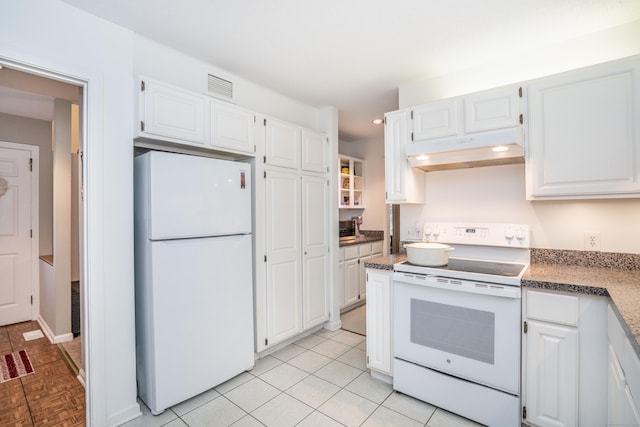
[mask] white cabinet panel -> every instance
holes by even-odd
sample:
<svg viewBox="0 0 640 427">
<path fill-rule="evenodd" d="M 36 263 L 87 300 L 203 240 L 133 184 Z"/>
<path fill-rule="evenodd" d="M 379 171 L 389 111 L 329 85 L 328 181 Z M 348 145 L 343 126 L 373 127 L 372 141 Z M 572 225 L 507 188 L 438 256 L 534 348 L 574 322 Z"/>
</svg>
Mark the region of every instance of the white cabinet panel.
<svg viewBox="0 0 640 427">
<path fill-rule="evenodd" d="M 273 119 L 266 119 L 266 145 L 265 149 L 266 159 L 266 164 L 274 166 L 278 166 L 296 169 L 300 168 L 301 161 L 300 144 L 301 138 L 300 127 L 284 122 Z"/>
<path fill-rule="evenodd" d="M 529 85 L 530 118 L 529 129 L 529 147 L 527 163 L 527 195 L 528 199 L 545 198 L 578 198 L 631 197 L 640 195 L 640 123 L 637 119 L 640 109 L 640 58 L 628 59 L 602 64 L 541 79 Z"/>
<path fill-rule="evenodd" d="M 328 173 L 328 142 L 326 136 L 306 129 L 302 129 L 301 138 L 301 144 L 302 162 L 301 166 L 303 170 L 313 172 Z"/>
<path fill-rule="evenodd" d="M 526 403 L 527 413 L 526 420 L 538 426 L 546 427 L 578 426 L 578 409 L 577 405 L 578 389 L 578 331 L 574 328 L 533 321 L 529 321 L 527 339 L 527 399 Z"/>
<path fill-rule="evenodd" d="M 464 128 L 466 133 L 470 133 L 514 127 L 520 124 L 520 114 L 521 110 L 520 106 L 521 94 L 522 89 L 518 86 L 511 86 L 472 94 L 464 97 Z"/>
<path fill-rule="evenodd" d="M 175 140 L 204 145 L 206 140 L 205 121 L 206 97 L 149 79 L 143 79 L 141 83 L 141 88 L 139 104 L 140 112 L 140 136 L 169 140 Z"/>
<path fill-rule="evenodd" d="M 424 203 L 425 193 L 425 177 L 423 171 L 410 166 L 406 158 L 405 145 L 410 142 L 409 121 L 409 111 L 401 110 L 385 114 L 385 128 L 384 133 L 385 143 L 385 198 L 387 203 L 399 204 L 404 203 Z"/>
<path fill-rule="evenodd" d="M 627 382 L 627 375 L 620 362 L 614 347 L 610 343 L 609 348 L 609 369 L 608 373 L 609 377 L 608 386 L 608 417 L 607 421 L 609 426 L 640 426 L 640 412 L 637 404 Z"/>
<path fill-rule="evenodd" d="M 392 359 L 393 355 L 392 344 L 393 340 L 391 323 L 393 318 L 392 313 L 392 272 L 383 270 L 367 269 L 366 274 L 367 291 L 366 318 L 367 346 L 367 365 L 369 368 L 390 376 L 392 375 Z"/>
<path fill-rule="evenodd" d="M 461 127 L 460 118 L 461 100 L 457 98 L 455 98 L 432 102 L 412 109 L 413 141 L 443 137 L 454 136 L 460 134 Z"/>
<path fill-rule="evenodd" d="M 343 297 L 341 307 L 342 308 L 358 302 L 360 278 L 360 267 L 357 258 L 355 259 L 346 260 L 344 264 L 344 276 Z"/>
<path fill-rule="evenodd" d="M 253 153 L 255 147 L 254 143 L 255 135 L 255 117 L 254 113 L 226 104 L 220 102 L 212 101 L 210 104 L 210 133 L 211 137 L 210 141 L 211 147 L 234 150 L 247 153 Z"/>
<path fill-rule="evenodd" d="M 302 201 L 303 269 L 303 329 L 307 329 L 328 320 L 328 294 L 327 289 L 329 265 L 328 249 L 329 245 L 328 240 L 328 188 L 327 181 L 324 177 L 302 176 Z"/>
<path fill-rule="evenodd" d="M 295 335 L 302 331 L 302 305 L 300 281 L 302 277 L 301 272 L 301 223 L 300 178 L 297 174 L 274 171 L 270 171 L 266 178 L 266 228 L 267 258 L 266 267 L 267 275 L 266 279 L 267 301 L 267 338 L 270 345 Z"/>
<path fill-rule="evenodd" d="M 267 119 L 266 124 L 267 131 L 265 152 L 266 156 L 266 164 L 273 166 L 280 166 L 293 169 L 300 169 L 300 127 L 273 119 Z"/>
</svg>

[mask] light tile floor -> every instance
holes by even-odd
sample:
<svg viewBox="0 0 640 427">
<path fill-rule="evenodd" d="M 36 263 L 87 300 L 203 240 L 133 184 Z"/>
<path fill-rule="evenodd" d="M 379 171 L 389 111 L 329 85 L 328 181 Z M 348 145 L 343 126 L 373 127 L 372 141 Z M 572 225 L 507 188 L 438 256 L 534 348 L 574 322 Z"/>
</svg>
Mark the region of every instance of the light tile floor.
<svg viewBox="0 0 640 427">
<path fill-rule="evenodd" d="M 255 362 L 255 367 L 212 389 L 166 410 L 158 416 L 151 415 L 149 409 L 141 402 L 143 416 L 129 422 L 124 426 L 167 426 L 171 427 L 186 426 L 228 426 L 241 427 L 264 426 L 284 427 L 289 426 L 361 426 L 366 427 L 389 426 L 470 427 L 480 425 L 471 421 L 402 394 L 393 391 L 390 385 L 372 378 L 366 368 L 365 337 L 343 330 L 333 331 L 321 330 Z"/>
</svg>

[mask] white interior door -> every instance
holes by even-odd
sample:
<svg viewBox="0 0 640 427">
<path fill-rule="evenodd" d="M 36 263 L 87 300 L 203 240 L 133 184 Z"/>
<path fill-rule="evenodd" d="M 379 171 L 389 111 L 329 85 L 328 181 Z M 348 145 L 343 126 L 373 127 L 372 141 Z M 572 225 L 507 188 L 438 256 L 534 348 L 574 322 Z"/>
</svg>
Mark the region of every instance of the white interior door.
<svg viewBox="0 0 640 427">
<path fill-rule="evenodd" d="M 0 326 L 25 321 L 31 319 L 31 267 L 32 263 L 31 244 L 31 179 L 30 164 L 31 152 L 27 150 L 0 147 Z"/>
</svg>

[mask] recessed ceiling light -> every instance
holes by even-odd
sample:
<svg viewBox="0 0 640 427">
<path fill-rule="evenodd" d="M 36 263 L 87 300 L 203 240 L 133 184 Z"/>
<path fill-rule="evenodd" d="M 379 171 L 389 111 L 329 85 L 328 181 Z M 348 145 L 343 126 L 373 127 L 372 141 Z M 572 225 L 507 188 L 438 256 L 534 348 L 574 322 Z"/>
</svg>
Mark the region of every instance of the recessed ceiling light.
<svg viewBox="0 0 640 427">
<path fill-rule="evenodd" d="M 372 123 L 378 125 L 383 123 L 385 121 L 382 119 L 378 118 L 373 120 L 372 119 Z"/>
<path fill-rule="evenodd" d="M 506 146 L 497 146 L 492 148 L 492 151 L 497 152 L 503 152 L 508 150 L 509 148 Z"/>
<path fill-rule="evenodd" d="M 0 66 L 0 70 L 2 70 L 4 68 L 1 64 Z"/>
</svg>

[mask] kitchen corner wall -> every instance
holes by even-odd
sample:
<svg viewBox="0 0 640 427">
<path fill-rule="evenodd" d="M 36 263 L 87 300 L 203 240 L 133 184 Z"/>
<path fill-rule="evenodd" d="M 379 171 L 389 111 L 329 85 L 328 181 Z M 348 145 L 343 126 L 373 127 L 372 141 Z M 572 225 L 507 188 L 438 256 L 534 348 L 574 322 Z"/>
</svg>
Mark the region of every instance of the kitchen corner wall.
<svg viewBox="0 0 640 427">
<path fill-rule="evenodd" d="M 498 222 L 527 223 L 531 225 L 532 246 L 538 248 L 584 250 L 584 231 L 601 232 L 601 248 L 602 252 L 640 253 L 640 199 L 619 199 L 556 201 L 526 201 L 525 196 L 525 179 L 524 164 L 433 172 L 426 173 L 425 205 L 402 205 L 401 210 L 401 236 L 405 239 L 412 235 L 418 222 L 453 221 Z M 435 100 L 505 85 L 620 58 L 640 54 L 640 21 L 635 21 L 624 25 L 550 47 L 522 53 L 516 56 L 454 74 L 411 83 L 399 88 L 399 103 L 401 109 Z"/>
</svg>

